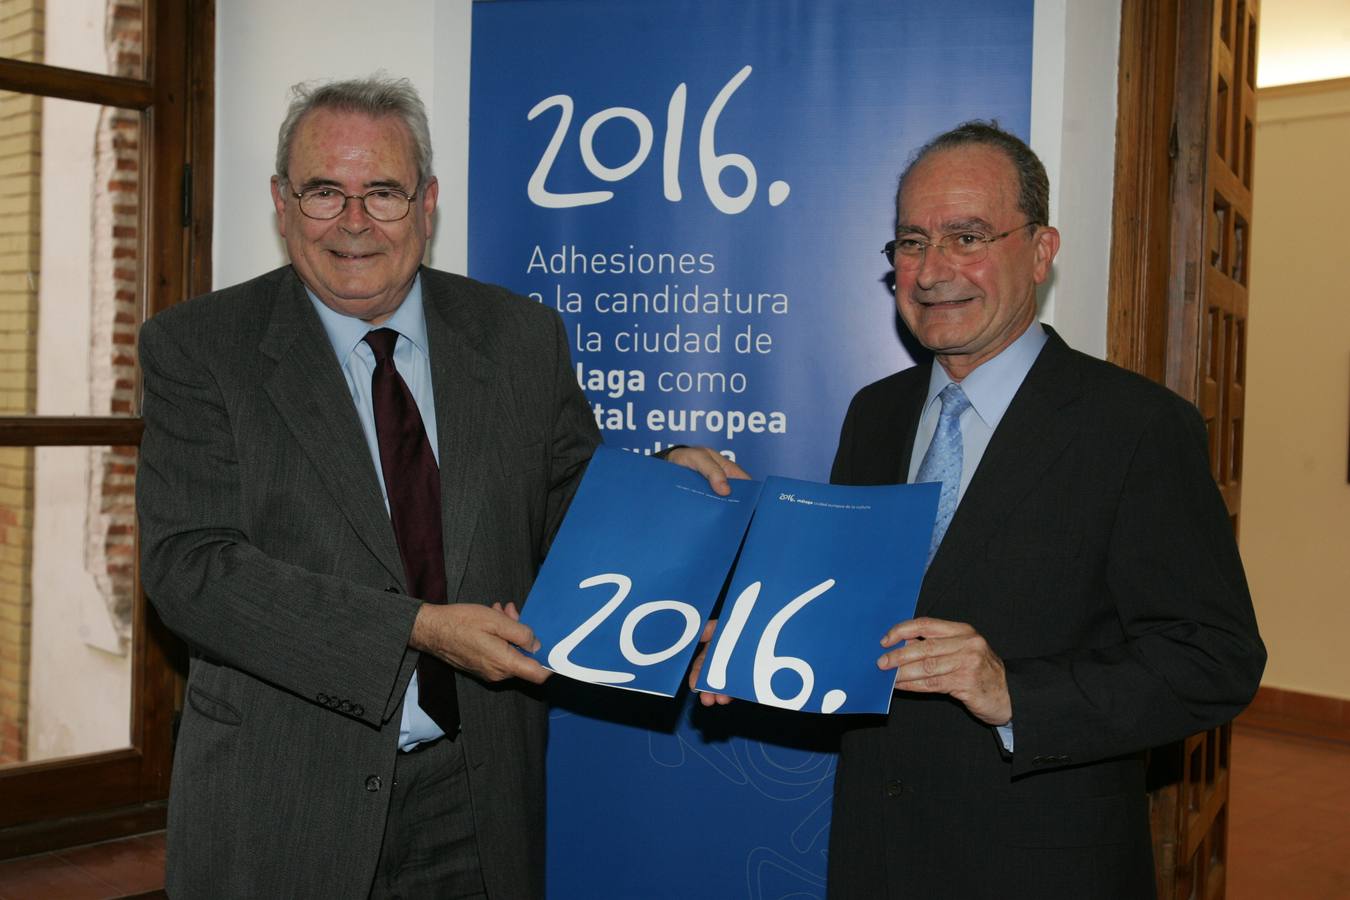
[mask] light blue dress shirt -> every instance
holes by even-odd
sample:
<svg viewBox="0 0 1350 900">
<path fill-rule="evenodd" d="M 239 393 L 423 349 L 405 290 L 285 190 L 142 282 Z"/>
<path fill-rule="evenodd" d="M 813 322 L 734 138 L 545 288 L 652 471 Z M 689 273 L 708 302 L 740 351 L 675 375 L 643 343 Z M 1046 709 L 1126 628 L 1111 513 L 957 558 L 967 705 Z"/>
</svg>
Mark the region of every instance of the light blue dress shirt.
<svg viewBox="0 0 1350 900">
<path fill-rule="evenodd" d="M 961 416 L 963 467 L 958 493 L 958 507 L 997 427 L 1047 340 L 1047 335 L 1039 322 L 1035 322 L 1011 344 L 997 355 L 977 367 L 959 383 L 971 405 Z M 939 394 L 952 380 L 944 368 L 935 362 L 932 368 L 924 411 L 919 423 L 908 471 L 908 481 L 913 482 L 936 429 L 941 409 Z M 1006 751 L 1012 752 L 1014 745 L 1012 723 L 996 727 Z"/>
<path fill-rule="evenodd" d="M 344 374 L 367 444 L 387 510 L 388 498 L 383 478 L 371 392 L 371 382 L 376 363 L 374 355 L 363 336 L 374 328 L 363 320 L 338 313 L 325 305 L 307 288 L 307 293 L 323 325 Z M 439 466 L 439 448 L 421 284 L 419 274 L 406 298 L 390 319 L 376 327 L 393 329 L 400 334 L 394 353 L 395 365 L 415 400 L 430 444 Z M 420 743 L 441 737 L 444 733 L 418 704 L 418 681 L 415 671 L 406 690 L 400 726 L 399 748 L 407 751 Z"/>
</svg>

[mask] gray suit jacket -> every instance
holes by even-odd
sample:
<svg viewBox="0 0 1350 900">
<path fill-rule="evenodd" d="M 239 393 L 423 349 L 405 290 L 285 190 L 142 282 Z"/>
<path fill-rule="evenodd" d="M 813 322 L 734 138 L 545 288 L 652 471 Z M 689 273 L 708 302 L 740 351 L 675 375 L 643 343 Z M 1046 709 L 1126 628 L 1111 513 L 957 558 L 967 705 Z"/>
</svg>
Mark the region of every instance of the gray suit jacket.
<svg viewBox="0 0 1350 900">
<path fill-rule="evenodd" d="M 1194 407 L 1155 383 L 1072 350 L 1053 332 L 993 436 L 921 586 L 917 614 L 970 623 L 1004 660 L 1012 703 L 1016 752 L 1006 755 L 993 732 L 948 696 L 896 692 L 889 716 L 862 723 L 844 736 L 836 781 L 829 875 L 831 898 L 1136 898 L 1154 895 L 1142 750 L 1227 722 L 1251 699 L 1266 660 L 1231 526 L 1208 467 L 1204 427 Z M 931 371 L 925 365 L 866 386 L 854 399 L 843 428 L 831 479 L 842 484 L 903 483 Z"/>
<path fill-rule="evenodd" d="M 364 438 L 338 362 L 297 276 L 288 266 L 244 284 L 189 301 L 152 318 L 141 331 L 145 430 L 137 485 L 144 585 L 163 621 L 189 645 L 191 664 L 172 777 L 167 888 L 173 896 L 366 897 L 378 857 L 392 780 L 403 695 L 418 655 L 405 646 L 420 600 L 406 596 L 403 567 Z M 452 602 L 522 602 L 599 437 L 576 383 L 560 319 L 544 307 L 495 287 L 424 268 L 422 278 L 439 439 L 448 591 Z M 545 707 L 514 685 L 491 687 L 461 673 L 458 686 L 477 834 L 486 887 L 493 898 L 528 898 L 542 895 Z"/>
</svg>

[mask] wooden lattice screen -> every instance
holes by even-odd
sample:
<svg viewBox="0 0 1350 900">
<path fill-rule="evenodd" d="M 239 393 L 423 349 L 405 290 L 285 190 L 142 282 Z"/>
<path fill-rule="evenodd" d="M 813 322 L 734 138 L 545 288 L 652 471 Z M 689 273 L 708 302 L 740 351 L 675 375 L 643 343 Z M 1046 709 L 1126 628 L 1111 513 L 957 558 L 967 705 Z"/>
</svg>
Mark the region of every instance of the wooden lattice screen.
<svg viewBox="0 0 1350 900">
<path fill-rule="evenodd" d="M 1241 490 L 1249 267 L 1251 241 L 1258 0 L 1123 0 L 1120 92 L 1108 348 L 1110 359 L 1160 381 L 1197 405 L 1208 427 L 1210 464 L 1235 530 L 1238 526 Z M 1159 897 L 1171 900 L 1224 896 L 1231 727 L 1224 726 L 1152 752 L 1149 771 L 1151 812 Z"/>
<path fill-rule="evenodd" d="M 1214 0 L 1209 36 L 1208 121 L 1205 160 L 1205 218 L 1199 274 L 1200 315 L 1194 400 L 1208 427 L 1211 469 L 1225 501 L 1235 532 L 1238 527 L 1241 492 L 1249 267 L 1251 240 L 1258 0 Z M 1222 898 L 1225 887 L 1231 726 L 1225 726 L 1185 740 L 1177 801 L 1176 871 L 1161 898 Z"/>
</svg>

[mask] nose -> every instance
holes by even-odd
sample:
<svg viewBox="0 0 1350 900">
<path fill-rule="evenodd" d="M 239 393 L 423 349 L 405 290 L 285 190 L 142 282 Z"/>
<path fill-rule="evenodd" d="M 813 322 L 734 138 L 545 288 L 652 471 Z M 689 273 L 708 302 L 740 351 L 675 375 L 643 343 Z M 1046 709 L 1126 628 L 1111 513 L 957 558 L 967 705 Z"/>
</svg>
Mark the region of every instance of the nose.
<svg viewBox="0 0 1350 900">
<path fill-rule="evenodd" d="M 367 212 L 365 206 L 364 199 L 360 197 L 349 196 L 343 209 L 338 218 L 339 226 L 345 231 L 352 233 L 359 233 L 369 228 L 372 221 Z"/>
<path fill-rule="evenodd" d="M 949 260 L 945 251 L 938 244 L 930 244 L 925 249 L 915 274 L 915 281 L 918 287 L 925 290 L 951 279 L 954 268 Z"/>
</svg>

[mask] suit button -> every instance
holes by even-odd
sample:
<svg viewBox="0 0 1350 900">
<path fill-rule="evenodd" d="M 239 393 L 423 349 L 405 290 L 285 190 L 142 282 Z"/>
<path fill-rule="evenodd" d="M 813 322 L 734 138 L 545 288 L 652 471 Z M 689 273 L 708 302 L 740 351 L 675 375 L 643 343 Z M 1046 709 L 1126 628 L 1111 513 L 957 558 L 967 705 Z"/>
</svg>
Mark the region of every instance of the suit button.
<svg viewBox="0 0 1350 900">
<path fill-rule="evenodd" d="M 316 695 L 316 701 L 323 705 L 328 705 L 330 702 L 330 697 L 324 693 L 320 693 Z"/>
<path fill-rule="evenodd" d="M 887 797 L 895 798 L 901 795 L 903 790 L 903 782 L 897 779 L 888 781 L 885 786 L 885 792 Z"/>
<path fill-rule="evenodd" d="M 390 586 L 383 589 L 388 593 L 392 593 L 396 594 L 401 593 L 400 589 L 396 586 Z"/>
<path fill-rule="evenodd" d="M 1037 756 L 1032 759 L 1032 766 L 1041 766 L 1045 765 L 1048 761 L 1046 757 L 1041 756 Z"/>
<path fill-rule="evenodd" d="M 382 780 L 379 776 L 371 775 L 365 780 L 365 789 L 369 792 L 378 792 L 382 786 Z"/>
<path fill-rule="evenodd" d="M 351 708 L 351 713 L 356 716 L 362 716 L 364 713 L 364 707 L 359 704 L 356 705 Z"/>
</svg>

